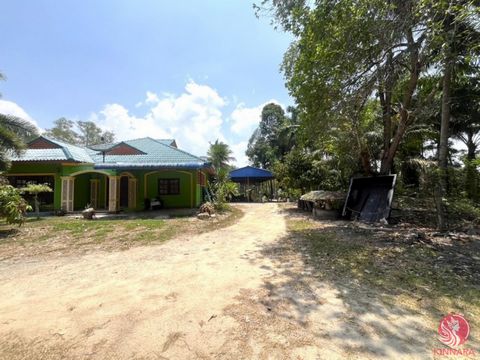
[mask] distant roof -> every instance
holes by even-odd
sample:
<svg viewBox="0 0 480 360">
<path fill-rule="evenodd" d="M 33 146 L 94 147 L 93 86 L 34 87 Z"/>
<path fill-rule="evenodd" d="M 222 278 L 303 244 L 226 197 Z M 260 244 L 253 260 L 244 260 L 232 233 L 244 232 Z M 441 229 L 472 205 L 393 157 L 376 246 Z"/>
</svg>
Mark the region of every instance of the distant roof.
<svg viewBox="0 0 480 360">
<path fill-rule="evenodd" d="M 259 182 L 268 180 L 274 178 L 274 175 L 270 171 L 250 166 L 245 167 L 233 170 L 230 173 L 230 179 L 235 182 Z"/>
<path fill-rule="evenodd" d="M 124 141 L 112 144 L 107 144 L 97 145 L 86 148 L 73 145 L 54 139 L 42 136 L 29 143 L 29 148 L 23 152 L 21 156 L 15 156 L 10 159 L 15 162 L 33 162 L 66 161 L 94 164 L 94 168 L 185 168 L 194 169 L 208 167 L 210 164 L 203 159 L 177 148 L 174 139 L 154 139 L 149 137 Z M 115 150 L 120 147 L 127 150 L 122 154 Z M 108 155 L 110 151 L 113 155 Z"/>
</svg>

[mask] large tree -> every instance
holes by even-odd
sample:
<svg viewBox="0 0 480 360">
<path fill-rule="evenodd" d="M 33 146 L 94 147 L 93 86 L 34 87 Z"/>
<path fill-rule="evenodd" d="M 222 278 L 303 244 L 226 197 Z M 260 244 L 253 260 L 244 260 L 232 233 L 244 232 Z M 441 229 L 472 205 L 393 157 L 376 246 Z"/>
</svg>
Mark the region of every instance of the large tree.
<svg viewBox="0 0 480 360">
<path fill-rule="evenodd" d="M 80 142 L 79 136 L 75 130 L 75 122 L 66 118 L 62 117 L 54 121 L 54 125 L 51 129 L 47 129 L 44 133 L 45 136 L 60 140 L 70 144 L 79 144 Z"/>
<path fill-rule="evenodd" d="M 113 143 L 115 140 L 115 136 L 113 132 L 105 131 L 100 128 L 92 121 L 73 121 L 63 117 L 54 121 L 54 127 L 45 131 L 45 135 L 68 143 L 77 145 L 88 146 L 106 143 Z"/>
<path fill-rule="evenodd" d="M 394 161 L 401 144 L 409 130 L 416 125 L 417 113 L 438 91 L 438 86 L 423 99 L 416 98 L 419 79 L 430 71 L 437 44 L 432 43 L 430 24 L 433 14 L 425 9 L 435 1 L 405 0 L 319 0 L 312 3 L 301 0 L 286 1 L 264 0 L 258 8 L 260 12 L 264 7 L 272 12 L 277 23 L 296 37 L 285 55 L 282 67 L 287 81 L 287 86 L 297 103 L 306 133 L 313 138 L 344 128 L 346 136 L 351 138 L 352 149 L 360 158 L 365 173 L 390 173 L 393 169 Z M 380 104 L 378 119 L 382 127 L 382 150 L 375 159 L 369 149 L 370 145 L 363 131 L 365 108 L 373 98 Z"/>
<path fill-rule="evenodd" d="M 92 121 L 77 121 L 77 125 L 80 132 L 79 136 L 81 144 L 85 146 L 95 145 L 105 143 L 113 143 L 115 140 L 115 136 L 113 132 L 108 131 L 104 131 L 100 128 Z"/>
<path fill-rule="evenodd" d="M 271 102 L 263 107 L 258 128 L 254 132 L 250 138 L 247 149 L 246 154 L 251 162 L 256 166 L 264 168 L 272 168 L 276 161 L 281 161 L 284 157 L 293 147 L 295 143 L 297 113 L 294 107 L 287 107 L 288 116 L 280 105 Z"/>
</svg>

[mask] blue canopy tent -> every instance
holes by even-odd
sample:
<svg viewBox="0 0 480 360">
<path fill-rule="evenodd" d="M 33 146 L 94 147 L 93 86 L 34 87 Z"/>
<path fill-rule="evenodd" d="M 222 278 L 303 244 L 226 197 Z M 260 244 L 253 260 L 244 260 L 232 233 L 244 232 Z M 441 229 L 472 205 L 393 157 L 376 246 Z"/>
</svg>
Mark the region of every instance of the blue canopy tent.
<svg viewBox="0 0 480 360">
<path fill-rule="evenodd" d="M 244 200 L 252 201 L 252 189 L 248 189 L 253 186 L 258 187 L 259 192 L 270 192 L 270 198 L 273 198 L 274 191 L 273 186 L 274 175 L 270 171 L 250 166 L 247 166 L 242 168 L 236 169 L 231 171 L 229 175 L 231 181 L 241 184 L 241 186 L 246 194 Z M 268 184 L 261 185 L 266 182 L 269 181 L 270 189 L 268 188 Z M 267 191 L 264 190 L 268 189 Z"/>
</svg>

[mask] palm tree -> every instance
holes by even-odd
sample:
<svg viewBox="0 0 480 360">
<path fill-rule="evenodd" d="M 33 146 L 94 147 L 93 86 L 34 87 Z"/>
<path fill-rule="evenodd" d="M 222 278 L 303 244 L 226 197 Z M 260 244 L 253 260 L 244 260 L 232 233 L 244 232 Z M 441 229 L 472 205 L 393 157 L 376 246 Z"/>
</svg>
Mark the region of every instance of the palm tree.
<svg viewBox="0 0 480 360">
<path fill-rule="evenodd" d="M 234 161 L 236 159 L 232 155 L 233 153 L 228 144 L 221 142 L 217 139 L 214 144 L 210 143 L 210 147 L 207 153 L 208 159 L 212 164 L 216 170 L 227 167 L 230 161 Z"/>
<path fill-rule="evenodd" d="M 0 171 L 6 170 L 9 166 L 8 155 L 14 154 L 18 156 L 25 147 L 25 141 L 33 137 L 38 134 L 37 129 L 32 123 L 23 119 L 10 115 L 0 114 Z M 4 80 L 4 77 L 0 72 L 0 80 Z"/>
<path fill-rule="evenodd" d="M 7 169 L 9 165 L 8 155 L 14 154 L 19 155 L 25 147 L 25 141 L 37 134 L 37 128 L 30 122 L 14 116 L 2 114 L 0 114 L 0 171 Z"/>
</svg>

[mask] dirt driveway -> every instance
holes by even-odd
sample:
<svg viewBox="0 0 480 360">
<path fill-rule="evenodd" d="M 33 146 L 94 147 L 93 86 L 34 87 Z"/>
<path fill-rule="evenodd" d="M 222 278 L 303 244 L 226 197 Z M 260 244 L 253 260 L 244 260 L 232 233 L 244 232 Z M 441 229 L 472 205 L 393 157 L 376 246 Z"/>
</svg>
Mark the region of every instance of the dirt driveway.
<svg viewBox="0 0 480 360">
<path fill-rule="evenodd" d="M 431 346 L 424 340 L 433 334 L 425 334 L 425 326 L 417 315 L 399 312 L 376 302 L 367 292 L 358 303 L 358 308 L 346 307 L 341 298 L 342 289 L 315 280 L 304 260 L 280 245 L 279 240 L 287 236 L 284 216 L 275 204 L 241 205 L 246 215 L 233 226 L 192 237 L 172 240 L 162 245 L 134 248 L 121 252 L 98 252 L 82 256 L 67 256 L 0 264 L 0 358 L 11 359 L 19 358 L 159 359 L 260 359 L 427 358 L 431 356 Z"/>
</svg>

